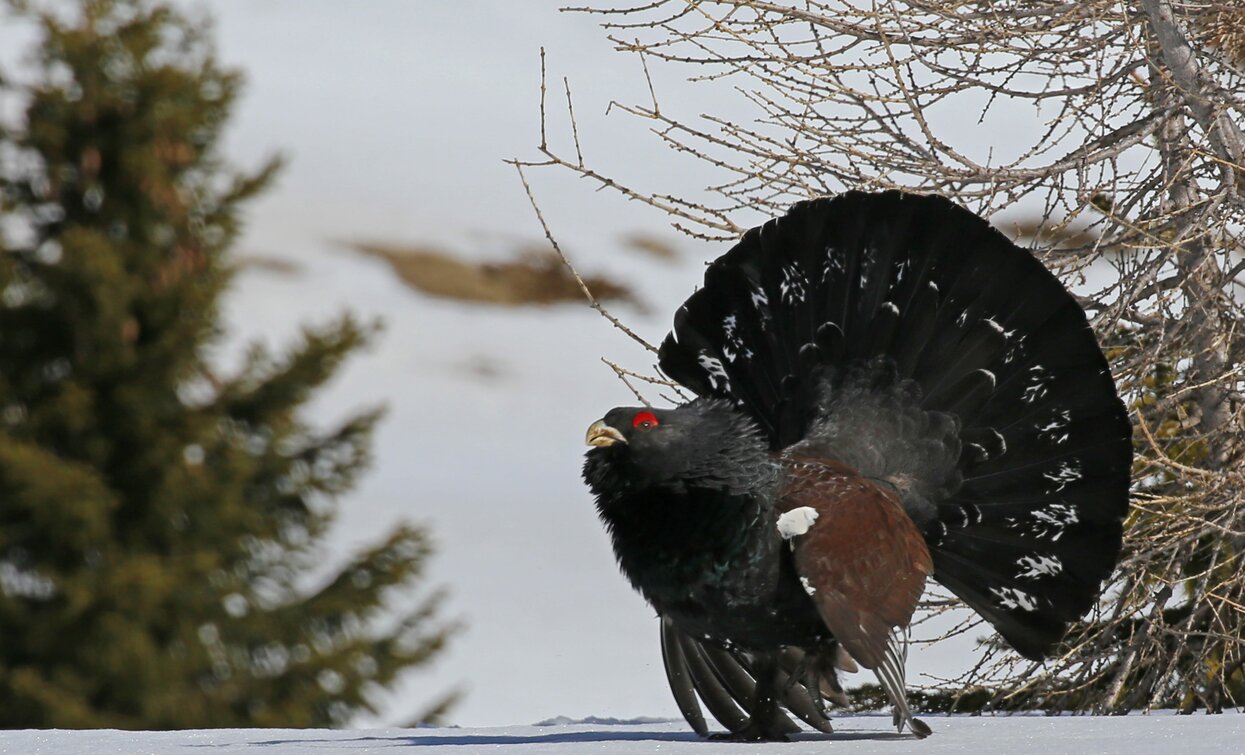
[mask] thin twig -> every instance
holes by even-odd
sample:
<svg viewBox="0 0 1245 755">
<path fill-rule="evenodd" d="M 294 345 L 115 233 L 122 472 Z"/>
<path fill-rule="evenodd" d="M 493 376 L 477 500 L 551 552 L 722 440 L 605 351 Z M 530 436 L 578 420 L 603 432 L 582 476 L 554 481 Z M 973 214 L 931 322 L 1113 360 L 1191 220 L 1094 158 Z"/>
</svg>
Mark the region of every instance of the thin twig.
<svg viewBox="0 0 1245 755">
<path fill-rule="evenodd" d="M 546 123 L 547 123 L 545 106 L 546 96 L 546 52 L 543 46 L 540 49 L 540 73 L 539 115 L 540 141 L 539 149 L 543 152 L 547 151 L 548 145 L 546 130 Z"/>
<path fill-rule="evenodd" d="M 618 365 L 603 357 L 602 356 L 601 361 L 610 367 L 618 377 L 644 406 L 651 407 L 651 403 L 640 393 L 630 381 L 629 377 L 643 377 L 622 368 Z"/>
<path fill-rule="evenodd" d="M 577 166 L 583 167 L 584 163 L 579 137 L 577 123 L 574 112 L 570 87 L 568 78 L 564 77 L 563 79 L 569 117 L 577 160 Z"/>
<path fill-rule="evenodd" d="M 527 196 L 547 239 L 558 258 L 574 278 L 591 307 L 597 311 L 615 327 L 621 330 L 633 340 L 654 354 L 658 353 L 658 349 L 638 335 L 607 310 L 594 295 L 556 240 L 541 211 L 523 169 L 523 164 L 517 160 L 507 161 L 516 168 Z"/>
</svg>

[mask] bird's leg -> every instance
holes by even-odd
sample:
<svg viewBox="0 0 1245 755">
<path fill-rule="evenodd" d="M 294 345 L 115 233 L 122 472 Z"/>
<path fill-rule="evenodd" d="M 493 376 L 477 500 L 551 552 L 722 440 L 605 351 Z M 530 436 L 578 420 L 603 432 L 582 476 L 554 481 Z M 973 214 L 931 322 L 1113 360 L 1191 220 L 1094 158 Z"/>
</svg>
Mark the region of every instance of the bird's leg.
<svg viewBox="0 0 1245 755">
<path fill-rule="evenodd" d="M 839 669 L 852 673 L 859 669 L 853 660 L 843 651 L 841 646 L 836 643 L 829 651 L 819 656 L 816 665 L 816 671 L 820 685 L 819 689 L 823 698 L 841 707 L 848 707 L 851 703 L 840 682 L 838 673 Z"/>
<path fill-rule="evenodd" d="M 778 700 L 782 691 L 777 653 L 756 653 L 753 657 L 752 670 L 756 683 L 754 692 L 748 708 L 749 719 L 743 727 L 729 734 L 716 736 L 715 739 L 738 741 L 788 741 L 788 737 L 781 727 L 780 706 Z"/>
<path fill-rule="evenodd" d="M 821 665 L 820 660 L 814 652 L 802 653 L 788 674 L 786 683 L 781 691 L 786 695 L 795 684 L 801 684 L 807 691 L 808 696 L 818 713 L 827 718 L 829 717 L 821 691 L 821 674 L 818 667 Z"/>
<path fill-rule="evenodd" d="M 803 669 L 802 676 L 802 683 L 808 691 L 809 696 L 817 710 L 821 715 L 828 718 L 829 714 L 826 708 L 821 686 L 822 682 L 822 674 L 815 668 L 815 664 L 809 664 Z"/>
<path fill-rule="evenodd" d="M 783 691 L 785 692 L 798 683 L 807 685 L 810 675 L 813 670 L 813 666 L 812 655 L 806 653 L 801 655 L 799 659 L 791 669 L 788 674 L 786 683 Z"/>
</svg>

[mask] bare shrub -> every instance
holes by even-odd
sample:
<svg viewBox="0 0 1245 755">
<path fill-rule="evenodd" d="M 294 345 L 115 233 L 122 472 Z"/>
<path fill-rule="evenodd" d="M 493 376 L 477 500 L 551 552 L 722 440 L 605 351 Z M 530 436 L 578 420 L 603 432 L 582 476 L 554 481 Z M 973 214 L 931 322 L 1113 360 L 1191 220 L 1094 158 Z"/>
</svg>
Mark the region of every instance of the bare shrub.
<svg viewBox="0 0 1245 755">
<path fill-rule="evenodd" d="M 806 0 L 796 3 L 737 0 L 658 0 L 643 5 L 573 9 L 598 15 L 618 50 L 655 61 L 686 67 L 693 81 L 728 83 L 756 109 L 748 122 L 710 113 L 686 118 L 651 102 L 612 104 L 640 120 L 677 152 L 717 168 L 722 178 L 699 198 L 680 198 L 597 171 L 583 157 L 576 127 L 573 146 L 553 147 L 542 137 L 540 160 L 515 161 L 520 170 L 546 165 L 568 170 L 669 214 L 675 226 L 698 238 L 734 238 L 762 214 L 775 216 L 796 200 L 852 188 L 899 188 L 948 195 L 1010 231 L 1075 288 L 1108 352 L 1116 378 L 1133 412 L 1138 458 L 1123 560 L 1098 610 L 1070 633 L 1059 657 L 1038 667 L 995 645 L 969 674 L 948 684 L 948 690 L 990 689 L 994 706 L 1105 712 L 1158 706 L 1245 705 L 1245 458 L 1242 454 L 1242 342 L 1245 200 L 1244 13 L 1236 2 L 985 0 Z M 943 610 L 951 603 L 934 598 L 928 609 Z"/>
</svg>

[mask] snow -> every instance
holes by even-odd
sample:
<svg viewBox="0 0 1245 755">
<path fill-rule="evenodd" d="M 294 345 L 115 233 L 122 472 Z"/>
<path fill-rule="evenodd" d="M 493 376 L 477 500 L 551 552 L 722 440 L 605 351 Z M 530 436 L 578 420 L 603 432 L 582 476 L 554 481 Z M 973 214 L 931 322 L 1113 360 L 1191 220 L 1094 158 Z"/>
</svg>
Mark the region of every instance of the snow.
<svg viewBox="0 0 1245 755">
<path fill-rule="evenodd" d="M 894 732 L 889 715 L 863 715 L 835 718 L 835 734 L 805 733 L 796 735 L 791 743 L 727 744 L 702 741 L 681 722 L 644 721 L 612 723 L 608 720 L 504 727 L 334 730 L 234 729 L 173 732 L 78 731 L 13 731 L 0 733 L 0 752 L 28 755 L 55 755 L 70 752 L 80 755 L 186 755 L 250 753 L 268 755 L 411 752 L 426 755 L 508 750 L 530 754 L 578 755 L 582 753 L 704 754 L 713 752 L 860 755 L 877 753 L 927 755 L 1006 752 L 1010 755 L 1051 755 L 1058 753 L 1153 755 L 1176 753 L 1245 753 L 1245 716 L 1238 714 L 1177 716 L 1167 711 L 1145 716 L 1109 717 L 954 717 L 922 716 L 935 732 L 925 740 Z"/>
</svg>

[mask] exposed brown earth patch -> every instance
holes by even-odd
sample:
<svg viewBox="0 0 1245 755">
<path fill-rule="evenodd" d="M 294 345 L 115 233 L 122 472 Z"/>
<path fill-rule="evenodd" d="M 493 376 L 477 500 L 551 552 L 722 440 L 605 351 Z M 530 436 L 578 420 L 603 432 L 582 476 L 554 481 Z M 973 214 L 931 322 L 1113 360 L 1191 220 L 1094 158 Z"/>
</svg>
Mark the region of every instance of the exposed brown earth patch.
<svg viewBox="0 0 1245 755">
<path fill-rule="evenodd" d="M 676 261 L 679 257 L 678 249 L 675 245 L 659 237 L 638 233 L 624 236 L 622 240 L 625 246 L 629 249 L 651 257 L 667 261 Z"/>
<path fill-rule="evenodd" d="M 350 244 L 354 251 L 385 261 L 406 285 L 427 294 L 449 299 L 506 306 L 545 305 L 568 301 L 583 302 L 585 297 L 575 279 L 554 254 L 528 248 L 520 249 L 512 260 L 481 263 L 465 261 L 442 249 L 429 246 L 400 246 L 370 243 Z M 637 302 L 634 295 L 624 284 L 599 276 L 585 276 L 585 282 L 599 301 Z"/>
</svg>

